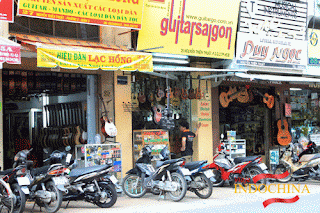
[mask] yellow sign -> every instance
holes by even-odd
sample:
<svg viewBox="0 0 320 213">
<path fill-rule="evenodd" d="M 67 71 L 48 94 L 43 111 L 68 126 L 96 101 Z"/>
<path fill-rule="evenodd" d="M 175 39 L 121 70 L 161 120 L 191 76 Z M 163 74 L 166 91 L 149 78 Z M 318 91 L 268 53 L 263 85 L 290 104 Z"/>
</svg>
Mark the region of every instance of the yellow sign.
<svg viewBox="0 0 320 213">
<path fill-rule="evenodd" d="M 143 27 L 139 32 L 138 43 L 138 50 L 146 50 L 154 52 L 168 53 L 206 57 L 229 59 L 233 59 L 237 27 L 237 23 L 240 0 L 230 0 L 226 5 L 226 1 L 219 1 L 199 0 L 195 1 L 177 0 L 145 0 L 144 6 L 143 21 L 142 23 Z"/>
<path fill-rule="evenodd" d="M 127 52 L 121 52 L 98 50 L 87 48 L 74 48 L 66 46 L 63 47 L 59 46 L 47 46 L 37 47 L 37 66 L 42 67 L 53 68 L 58 66 L 62 68 L 71 69 L 75 69 L 79 68 L 91 70 L 96 70 L 98 69 L 114 71 L 114 70 L 131 71 L 136 71 L 136 70 L 149 72 L 153 71 L 152 56 L 153 55 L 145 53 Z"/>
<path fill-rule="evenodd" d="M 320 46 L 319 42 L 320 36 L 320 30 L 312 29 L 308 29 L 308 40 L 309 38 L 308 47 L 308 52 L 309 64 L 312 65 L 320 65 Z"/>
<path fill-rule="evenodd" d="M 142 14 L 143 4 L 143 0 L 19 0 L 18 11 L 18 15 L 54 20 L 80 23 L 84 23 L 96 25 L 110 25 L 114 26 L 141 29 Z"/>
</svg>

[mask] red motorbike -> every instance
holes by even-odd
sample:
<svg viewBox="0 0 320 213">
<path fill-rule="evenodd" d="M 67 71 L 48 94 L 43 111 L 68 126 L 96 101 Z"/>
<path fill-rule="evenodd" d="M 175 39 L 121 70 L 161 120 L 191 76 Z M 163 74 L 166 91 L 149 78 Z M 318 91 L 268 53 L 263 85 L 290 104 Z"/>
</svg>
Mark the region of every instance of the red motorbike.
<svg viewBox="0 0 320 213">
<path fill-rule="evenodd" d="M 261 191 L 265 186 L 261 184 L 266 184 L 266 179 L 261 179 L 255 184 L 253 184 L 252 178 L 257 175 L 265 173 L 268 173 L 267 166 L 263 163 L 261 163 L 261 156 L 257 156 L 239 157 L 234 159 L 230 159 L 223 146 L 219 146 L 219 151 L 213 158 L 213 162 L 207 167 L 212 170 L 215 175 L 215 179 L 211 179 L 212 185 L 216 187 L 223 186 L 226 181 L 231 185 L 242 183 L 243 185 L 252 183 L 251 187 L 255 190 L 259 186 Z"/>
</svg>

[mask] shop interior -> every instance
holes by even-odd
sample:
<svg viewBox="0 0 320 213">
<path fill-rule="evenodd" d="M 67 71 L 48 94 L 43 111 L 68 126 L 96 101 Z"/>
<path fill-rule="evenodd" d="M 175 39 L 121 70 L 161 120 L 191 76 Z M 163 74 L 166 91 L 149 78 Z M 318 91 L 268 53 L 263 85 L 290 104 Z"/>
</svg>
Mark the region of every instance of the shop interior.
<svg viewBox="0 0 320 213">
<path fill-rule="evenodd" d="M 3 85 L 4 133 L 4 154 L 5 170 L 12 167 L 14 155 L 20 150 L 33 148 L 30 159 L 34 161 L 36 166 L 42 166 L 46 155 L 43 150 L 46 148 L 49 154 L 56 149 L 63 148 L 68 145 L 73 147 L 77 144 L 82 144 L 86 143 L 86 133 L 87 128 L 86 115 L 86 103 L 87 97 L 86 93 L 87 87 L 87 76 L 82 74 L 55 72 L 23 71 L 17 70 L 2 70 Z"/>
</svg>

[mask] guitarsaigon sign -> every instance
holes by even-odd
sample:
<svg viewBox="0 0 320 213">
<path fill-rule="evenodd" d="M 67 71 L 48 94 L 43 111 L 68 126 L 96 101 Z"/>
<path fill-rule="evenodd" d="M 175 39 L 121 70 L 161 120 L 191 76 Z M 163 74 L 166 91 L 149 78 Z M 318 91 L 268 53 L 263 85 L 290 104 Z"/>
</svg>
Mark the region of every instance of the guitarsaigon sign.
<svg viewBox="0 0 320 213">
<path fill-rule="evenodd" d="M 228 59 L 232 59 L 234 54 L 234 47 L 239 7 L 239 0 L 232 0 L 227 4 L 223 1 L 211 1 L 208 4 L 208 0 L 189 1 L 183 0 L 145 0 L 143 17 L 143 28 L 139 31 L 138 44 L 138 50 L 147 50 L 152 52 L 156 52 L 177 54 Z"/>
<path fill-rule="evenodd" d="M 87 48 L 77 48 L 64 46 L 64 47 L 44 45 L 37 48 L 37 66 L 39 67 L 54 68 L 58 66 L 62 68 L 71 69 L 75 69 L 79 68 L 90 70 L 96 70 L 98 69 L 114 71 L 114 70 L 131 71 L 153 71 L 152 55 L 147 53 L 123 52 L 110 51 L 98 50 Z"/>
<path fill-rule="evenodd" d="M 107 25 L 137 29 L 141 29 L 143 2 L 142 0 L 66 0 L 19 0 L 18 11 L 18 15 L 46 19 L 70 22 L 91 24 L 96 25 Z"/>
<path fill-rule="evenodd" d="M 268 1 L 259 0 L 255 1 L 241 1 L 240 25 L 237 37 L 236 63 L 243 65 L 254 66 L 264 66 L 284 68 L 305 69 L 307 64 L 307 42 L 305 39 L 305 34 L 307 15 L 307 6 L 306 1 L 295 2 L 274 0 Z"/>
</svg>

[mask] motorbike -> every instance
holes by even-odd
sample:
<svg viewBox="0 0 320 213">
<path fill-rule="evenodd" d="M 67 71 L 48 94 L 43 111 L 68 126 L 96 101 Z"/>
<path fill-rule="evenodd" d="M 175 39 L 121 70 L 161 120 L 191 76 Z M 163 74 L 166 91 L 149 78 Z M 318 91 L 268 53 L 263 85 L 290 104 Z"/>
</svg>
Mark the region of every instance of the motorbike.
<svg viewBox="0 0 320 213">
<path fill-rule="evenodd" d="M 14 160 L 14 167 L 17 167 L 23 165 L 27 167 L 26 173 L 19 182 L 19 185 L 22 185 L 21 189 L 25 194 L 27 199 L 35 202 L 40 208 L 44 207 L 46 212 L 51 213 L 57 212 L 61 206 L 62 200 L 62 192 L 65 192 L 66 190 L 64 186 L 68 179 L 63 175 L 66 169 L 62 164 L 52 164 L 37 168 L 30 168 L 30 161 L 27 161 L 27 157 L 31 150 L 23 150 L 18 152 Z M 53 162 L 56 157 L 56 153 L 52 153 L 46 161 Z"/>
<path fill-rule="evenodd" d="M 187 190 L 192 192 L 196 194 L 199 198 L 205 199 L 209 198 L 212 194 L 212 184 L 210 180 L 210 178 L 214 178 L 214 175 L 212 171 L 206 168 L 208 164 L 206 159 L 205 161 L 196 161 L 187 163 L 183 163 L 181 166 L 181 170 L 186 180 L 188 188 Z M 161 161 L 168 160 L 170 155 L 167 145 L 161 152 L 160 155 L 162 159 L 161 160 Z M 158 167 L 157 165 L 156 163 L 156 167 Z"/>
<path fill-rule="evenodd" d="M 214 179 L 211 179 L 213 187 L 223 186 L 226 181 L 231 185 L 233 185 L 240 182 L 243 185 L 253 183 L 252 178 L 257 175 L 265 173 L 268 173 L 267 166 L 263 163 L 261 163 L 262 157 L 258 156 L 239 157 L 234 159 L 229 158 L 224 146 L 221 146 L 221 150 L 213 157 L 213 163 L 209 164 L 207 167 L 213 171 L 214 175 Z M 261 191 L 265 187 L 266 179 L 260 179 L 256 184 L 252 184 L 251 188 L 255 190 L 259 187 Z"/>
<path fill-rule="evenodd" d="M 145 195 L 148 189 L 149 190 L 159 193 L 160 196 L 168 193 L 170 197 L 173 201 L 177 202 L 183 199 L 186 193 L 188 187 L 185 179 L 183 175 L 182 176 L 181 166 L 184 162 L 184 158 L 174 159 L 173 160 L 157 161 L 156 169 L 149 163 L 153 157 L 151 156 L 152 150 L 152 146 L 146 146 L 142 148 L 142 156 L 135 162 L 135 167 L 127 172 L 125 177 L 122 183 L 122 188 L 126 195 L 132 198 L 139 198 Z"/>
<path fill-rule="evenodd" d="M 78 165 L 76 161 L 67 168 L 71 170 L 68 174 L 68 182 L 65 186 L 68 191 L 63 197 L 63 201 L 68 201 L 68 205 L 70 201 L 75 201 L 84 200 L 92 203 L 102 208 L 107 208 L 111 207 L 116 203 L 117 199 L 117 195 L 116 186 L 118 181 L 114 175 L 107 174 L 112 170 L 112 164 L 100 165 L 82 168 L 74 168 Z M 68 159 L 65 161 L 68 163 Z"/>
<path fill-rule="evenodd" d="M 320 154 L 311 154 L 316 152 L 316 144 L 310 140 L 306 149 L 298 155 L 296 149 L 297 144 L 293 143 L 290 143 L 281 154 L 279 158 L 279 164 L 274 170 L 274 174 L 281 174 L 287 171 L 290 173 L 287 177 L 277 180 L 280 182 L 285 183 L 291 180 L 292 178 L 305 180 L 309 178 L 316 180 L 320 180 L 320 173 L 319 169 L 320 159 Z"/>
</svg>

